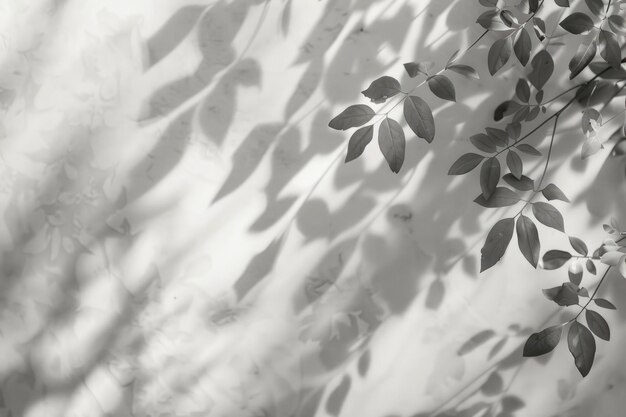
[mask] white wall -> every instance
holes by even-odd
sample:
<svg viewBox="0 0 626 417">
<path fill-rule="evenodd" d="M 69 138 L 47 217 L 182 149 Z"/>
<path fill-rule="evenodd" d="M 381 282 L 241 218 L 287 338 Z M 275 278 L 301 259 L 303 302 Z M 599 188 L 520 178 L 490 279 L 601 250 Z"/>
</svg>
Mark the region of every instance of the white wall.
<svg viewBox="0 0 626 417">
<path fill-rule="evenodd" d="M 471 201 L 480 192 L 475 174 L 460 178 L 445 175 L 453 160 L 471 148 L 467 138 L 489 124 L 494 107 L 509 96 L 523 69 L 509 63 L 498 77 L 490 78 L 485 64 L 488 47 L 497 36 L 490 34 L 461 62 L 477 67 L 481 81 L 454 77 L 458 103 L 443 102 L 424 89 L 417 91 L 434 109 L 437 133 L 432 145 L 408 133 L 406 164 L 397 176 L 389 171 L 373 141 L 360 159 L 343 165 L 349 133 L 329 130 L 328 121 L 349 104 L 365 103 L 359 92 L 380 75 L 395 75 L 407 86 L 415 82 L 403 74 L 402 62 L 430 59 L 440 69 L 454 51 L 468 45 L 483 31 L 474 21 L 483 9 L 476 2 L 375 0 L 191 1 L 4 0 L 0 2 L 1 93 L 2 109 L 0 250 L 1 255 L 0 376 L 4 416 L 369 416 L 483 415 L 488 405 L 497 416 L 616 416 L 623 405 L 624 282 L 616 277 L 602 290 L 619 308 L 607 313 L 613 340 L 599 343 L 594 369 L 583 381 L 563 342 L 553 354 L 539 360 L 522 359 L 520 350 L 528 334 L 564 317 L 540 292 L 565 280 L 564 271 L 532 270 L 513 242 L 501 263 L 479 276 L 480 247 L 492 224 L 520 209 L 483 209 Z M 547 180 L 560 184 L 573 203 L 554 203 L 564 212 L 567 232 L 595 245 L 603 240 L 601 224 L 612 215 L 624 220 L 623 160 L 607 159 L 610 146 L 585 163 L 578 160 L 580 140 L 576 109 L 566 115 Z M 541 227 L 542 251 L 567 246 L 566 235 Z M 471 350 L 467 340 L 489 329 L 491 337 Z M 549 1 L 547 24 L 554 26 L 559 14 Z M 567 58 L 554 71 L 561 81 L 567 78 Z M 528 171 L 538 176 L 543 162 L 528 160 Z M 531 141 L 545 150 L 547 129 Z M 549 98 L 565 88 L 557 81 L 545 93 Z M 620 121 L 620 117 L 600 132 L 607 138 Z M 558 56 L 572 55 L 572 44 Z M 592 286 L 595 278 L 587 275 L 584 284 Z"/>
</svg>

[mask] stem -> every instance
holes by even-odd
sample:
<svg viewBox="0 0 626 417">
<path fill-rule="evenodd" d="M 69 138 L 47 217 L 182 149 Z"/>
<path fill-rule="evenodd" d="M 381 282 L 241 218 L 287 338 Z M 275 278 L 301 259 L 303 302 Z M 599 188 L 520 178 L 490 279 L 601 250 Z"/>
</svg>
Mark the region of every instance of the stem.
<svg viewBox="0 0 626 417">
<path fill-rule="evenodd" d="M 608 15 L 611 4 L 611 0 L 609 0 L 607 6 L 605 13 L 605 19 L 607 14 Z"/>
<path fill-rule="evenodd" d="M 508 145 L 496 153 L 494 156 L 495 157 L 526 139 L 550 121 L 555 118 L 560 116 L 570 105 L 574 103 L 579 96 L 579 94 L 575 94 L 573 98 L 568 101 L 563 107 L 543 121 L 539 125 L 534 128 L 528 133 L 515 141 L 510 145 Z M 581 86 L 585 87 L 590 84 L 610 69 L 612 67 L 608 67 L 603 70 L 597 74 L 588 81 Z"/>
<path fill-rule="evenodd" d="M 583 311 L 585 311 L 588 305 L 592 302 L 594 298 L 608 274 L 612 267 L 610 265 L 606 270 L 592 294 L 589 299 L 576 316 L 568 321 L 567 323 L 573 322 L 574 321 L 581 315 Z"/>
<path fill-rule="evenodd" d="M 580 87 L 584 85 L 584 83 L 582 83 L 574 86 L 560 93 L 556 96 L 549 100 L 542 103 L 540 104 L 544 105 L 550 103 L 554 101 L 571 91 Z"/>
<path fill-rule="evenodd" d="M 438 75 L 444 72 L 447 68 L 447 66 L 441 69 L 433 75 L 428 77 L 427 79 L 421 82 L 414 87 L 407 93 L 401 92 L 405 95 L 401 99 L 392 106 L 389 110 L 384 113 L 385 117 L 401 103 L 403 103 L 406 99 L 412 93 L 427 82 L 429 78 L 433 76 Z M 463 56 L 481 40 L 485 36 L 486 36 L 489 30 L 485 30 L 473 43 L 462 52 L 457 55 L 452 62 L 454 62 Z"/>
<path fill-rule="evenodd" d="M 607 124 L 617 117 L 618 117 L 625 113 L 626 111 L 626 109 L 624 109 L 622 110 L 616 114 L 612 116 L 612 117 L 605 121 L 601 124 L 600 123 L 600 127 L 605 126 L 603 125 Z"/>
<path fill-rule="evenodd" d="M 545 165 L 537 187 L 539 189 L 541 189 L 541 186 L 546 174 L 551 155 L 552 150 L 559 118 L 560 114 L 561 113 L 556 113 L 553 129 L 552 133 L 549 147 Z"/>
</svg>

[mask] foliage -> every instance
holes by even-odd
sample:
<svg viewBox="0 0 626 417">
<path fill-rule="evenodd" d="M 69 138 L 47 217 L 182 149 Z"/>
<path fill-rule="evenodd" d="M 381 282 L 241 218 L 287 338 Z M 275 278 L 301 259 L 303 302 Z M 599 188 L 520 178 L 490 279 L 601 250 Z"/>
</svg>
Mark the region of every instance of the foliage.
<svg viewBox="0 0 626 417">
<path fill-rule="evenodd" d="M 429 143 L 435 139 L 436 126 L 431 107 L 415 92 L 424 85 L 439 99 L 455 102 L 457 98 L 454 82 L 459 75 L 475 81 L 480 76 L 472 66 L 460 63 L 461 58 L 491 32 L 499 36 L 488 48 L 487 67 L 492 76 L 498 74 L 506 64 L 512 61 L 525 68 L 526 77 L 515 81 L 513 98 L 498 105 L 494 112 L 494 121 L 505 126 L 490 126 L 468 138 L 476 150 L 459 156 L 447 172 L 455 176 L 469 174 L 480 166 L 478 178 L 481 193 L 473 201 L 486 209 L 522 205 L 516 215 L 498 220 L 488 233 L 481 251 L 481 272 L 493 267 L 504 255 L 515 232 L 519 250 L 533 268 L 556 269 L 568 264 L 568 278 L 562 285 L 542 290 L 545 297 L 560 306 L 580 306 L 577 315 L 566 322 L 551 326 L 529 336 L 524 348 L 524 356 L 538 356 L 552 351 L 559 343 L 564 328 L 568 326 L 567 343 L 581 376 L 586 376 L 592 368 L 596 350 L 596 338 L 609 341 L 610 333 L 608 323 L 599 312 L 590 308 L 591 303 L 602 309 L 616 309 L 610 301 L 595 297 L 610 270 L 617 270 L 626 278 L 626 232 L 614 221 L 603 229 L 614 236 L 590 254 L 586 243 L 578 237 L 568 236 L 573 252 L 558 249 L 548 250 L 540 260 L 541 242 L 536 222 L 566 234 L 564 218 L 552 201 L 570 202 L 564 192 L 554 182 L 544 185 L 561 115 L 573 105 L 581 105 L 581 159 L 587 159 L 604 147 L 596 132 L 615 117 L 623 117 L 624 110 L 603 122 L 603 112 L 613 100 L 619 99 L 626 84 L 626 71 L 622 54 L 626 32 L 626 20 L 623 15 L 626 0 L 585 0 L 585 7 L 574 12 L 568 0 L 553 0 L 566 16 L 550 29 L 542 17 L 546 0 L 505 1 L 501 0 L 478 0 L 486 9 L 476 21 L 485 30 L 465 51 L 456 51 L 439 71 L 433 72 L 433 62 L 412 62 L 403 64 L 408 76 L 420 81 L 405 91 L 399 81 L 389 76 L 383 76 L 373 81 L 362 93 L 374 104 L 383 106 L 379 112 L 364 104 L 350 106 L 330 121 L 330 128 L 342 130 L 358 127 L 349 140 L 346 163 L 360 156 L 377 131 L 380 150 L 393 173 L 400 172 L 404 161 L 406 138 L 401 124 L 389 115 L 398 105 L 403 104 L 402 117 L 412 132 Z M 568 57 L 569 80 L 579 79 L 589 72 L 588 77 L 551 98 L 544 97 L 544 87 L 554 78 L 555 52 L 562 44 L 556 38 L 573 37 L 579 45 L 575 55 Z M 547 153 L 528 143 L 541 128 L 551 126 L 551 133 Z M 589 274 L 596 275 L 598 266 L 605 267 L 604 273 L 591 295 L 582 284 L 583 266 Z M 537 179 L 530 177 L 524 167 L 529 158 L 544 158 L 542 173 Z M 626 123 L 612 154 L 622 156 L 626 151 Z M 549 113 L 547 105 L 565 101 L 558 110 Z M 586 325 L 580 320 L 584 311 Z"/>
</svg>

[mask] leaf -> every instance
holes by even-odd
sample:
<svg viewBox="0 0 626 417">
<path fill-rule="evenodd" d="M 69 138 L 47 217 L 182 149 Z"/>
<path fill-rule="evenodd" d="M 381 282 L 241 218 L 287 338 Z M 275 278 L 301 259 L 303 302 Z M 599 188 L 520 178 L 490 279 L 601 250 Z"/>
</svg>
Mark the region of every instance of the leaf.
<svg viewBox="0 0 626 417">
<path fill-rule="evenodd" d="M 501 393 L 504 387 L 504 383 L 503 379 L 497 371 L 490 374 L 490 375 L 480 388 L 480 391 L 484 394 L 488 396 L 492 396 Z"/>
<path fill-rule="evenodd" d="M 622 16 L 615 14 L 608 17 L 608 21 L 609 25 L 614 32 L 625 32 L 626 30 L 626 19 Z"/>
<path fill-rule="evenodd" d="M 373 126 L 371 125 L 360 128 L 353 133 L 349 141 L 348 146 L 347 154 L 345 160 L 346 163 L 351 161 L 359 157 L 363 152 L 365 148 L 371 141 L 373 137 Z"/>
<path fill-rule="evenodd" d="M 482 196 L 487 200 L 490 198 L 496 188 L 500 178 L 500 164 L 497 158 L 493 157 L 490 157 L 482 164 L 480 178 L 480 183 L 482 192 Z"/>
<path fill-rule="evenodd" d="M 507 100 L 498 105 L 494 111 L 494 121 L 499 121 L 505 116 L 507 116 L 515 112 L 519 105 L 516 101 Z"/>
<path fill-rule="evenodd" d="M 555 2 L 558 6 L 563 7 L 570 7 L 569 0 L 555 0 Z"/>
<path fill-rule="evenodd" d="M 526 120 L 530 112 L 530 106 L 526 105 L 525 105 L 519 109 L 515 114 L 512 120 L 515 122 L 520 122 Z"/>
<path fill-rule="evenodd" d="M 593 300 L 594 301 L 596 305 L 602 308 L 614 310 L 616 310 L 616 308 L 612 303 L 605 299 L 597 298 Z"/>
<path fill-rule="evenodd" d="M 610 329 L 606 321 L 600 314 L 595 311 L 587 309 L 586 312 L 586 319 L 589 329 L 598 337 L 609 342 L 610 338 Z"/>
<path fill-rule="evenodd" d="M 455 91 L 453 83 L 451 82 L 449 78 L 443 75 L 435 75 L 428 79 L 428 85 L 430 90 L 438 97 L 442 99 L 452 101 L 456 101 L 455 96 Z"/>
<path fill-rule="evenodd" d="M 529 155 L 536 156 L 542 156 L 541 152 L 532 146 L 527 144 L 521 144 L 516 146 L 517 149 L 522 152 Z"/>
<path fill-rule="evenodd" d="M 596 348 L 595 340 L 592 333 L 583 325 L 574 320 L 568 332 L 568 346 L 571 353 L 575 360 L 575 364 L 580 373 L 584 377 L 588 374 L 593 364 Z"/>
<path fill-rule="evenodd" d="M 516 223 L 516 230 L 519 248 L 524 256 L 533 267 L 536 268 L 539 259 L 540 243 L 537 229 L 533 221 L 528 217 L 521 214 Z"/>
<path fill-rule="evenodd" d="M 485 130 L 489 136 L 493 138 L 498 146 L 504 146 L 507 144 L 508 138 L 508 134 L 504 130 L 496 128 L 488 127 L 486 127 Z"/>
<path fill-rule="evenodd" d="M 379 146 L 392 172 L 398 173 L 404 161 L 405 145 L 405 138 L 403 130 L 399 123 L 393 119 L 385 118 L 381 123 L 379 129 Z"/>
<path fill-rule="evenodd" d="M 543 188 L 542 193 L 547 200 L 549 201 L 557 199 L 569 203 L 570 201 L 560 189 L 559 187 L 552 183 L 547 186 Z"/>
<path fill-rule="evenodd" d="M 568 270 L 568 277 L 570 282 L 578 287 L 581 283 L 583 275 L 583 270 L 581 265 L 579 261 L 575 260 L 576 261 L 571 262 Z M 580 289 L 579 294 L 580 296 Z"/>
<path fill-rule="evenodd" d="M 520 198 L 511 190 L 505 187 L 497 187 L 489 199 L 485 199 L 482 194 L 475 198 L 474 202 L 484 207 L 491 208 L 495 208 L 509 206 L 513 205 L 519 202 Z"/>
<path fill-rule="evenodd" d="M 527 82 L 523 79 L 519 79 L 516 85 L 516 89 L 515 89 L 517 97 L 523 102 L 527 103 L 529 101 L 530 97 L 530 89 Z"/>
<path fill-rule="evenodd" d="M 617 70 L 611 67 L 607 64 L 602 62 L 593 62 L 588 65 L 590 69 L 594 74 L 598 75 L 602 73 L 601 77 L 607 80 L 613 79 L 618 80 L 626 80 L 626 69 L 621 67 Z"/>
<path fill-rule="evenodd" d="M 535 16 L 534 18 L 533 16 L 533 29 L 536 36 L 541 43 L 545 38 L 546 36 L 546 29 L 545 22 L 540 18 Z"/>
<path fill-rule="evenodd" d="M 350 128 L 360 126 L 366 123 L 372 119 L 375 113 L 368 105 L 352 105 L 347 108 L 337 116 L 330 121 L 328 126 L 337 130 L 346 130 Z"/>
<path fill-rule="evenodd" d="M 535 119 L 538 116 L 539 112 L 539 107 L 537 106 L 533 107 L 532 107 L 525 119 L 527 121 L 531 121 Z"/>
<path fill-rule="evenodd" d="M 472 67 L 468 65 L 464 65 L 459 64 L 455 65 L 452 65 L 446 68 L 448 69 L 464 76 L 471 79 L 480 79 L 479 75 L 476 70 Z"/>
<path fill-rule="evenodd" d="M 601 16 L 603 12 L 604 8 L 604 5 L 603 0 L 585 0 L 585 2 L 590 10 L 597 16 Z"/>
<path fill-rule="evenodd" d="M 499 11 L 495 10 L 489 10 L 481 14 L 478 18 L 476 22 L 478 23 L 485 29 L 493 31 L 500 31 L 507 30 L 510 28 L 504 24 L 500 18 Z"/>
<path fill-rule="evenodd" d="M 485 157 L 481 155 L 473 153 L 466 153 L 456 160 L 448 171 L 448 175 L 461 175 L 471 171 L 480 164 L 480 163 Z"/>
<path fill-rule="evenodd" d="M 457 352 L 458 356 L 462 356 L 472 351 L 492 338 L 496 333 L 492 330 L 484 330 L 479 332 L 473 336 L 462 345 Z"/>
<path fill-rule="evenodd" d="M 594 262 L 590 259 L 589 258 L 586 262 L 586 267 L 589 272 L 594 275 L 598 272 L 597 271 Z"/>
<path fill-rule="evenodd" d="M 600 151 L 603 147 L 599 140 L 596 136 L 589 136 L 585 141 L 581 149 L 581 159 L 584 160 L 595 154 Z"/>
<path fill-rule="evenodd" d="M 521 159 L 518 154 L 511 150 L 509 150 L 507 154 L 506 159 L 507 165 L 512 175 L 518 179 L 521 179 L 523 171 L 523 164 Z"/>
<path fill-rule="evenodd" d="M 507 135 L 513 139 L 518 139 L 521 133 L 521 124 L 517 122 L 511 122 L 513 123 L 509 123 L 506 127 L 506 131 Z"/>
<path fill-rule="evenodd" d="M 485 134 L 480 133 L 470 137 L 470 142 L 478 149 L 484 152 L 491 153 L 496 152 L 496 145 L 491 137 Z"/>
<path fill-rule="evenodd" d="M 586 68 L 596 55 L 597 49 L 596 44 L 593 39 L 592 41 L 586 44 L 581 44 L 573 58 L 569 61 L 568 67 L 571 72 L 569 78 L 570 80 L 574 78 L 581 72 Z"/>
<path fill-rule="evenodd" d="M 552 270 L 557 269 L 567 262 L 573 256 L 568 252 L 557 250 L 550 250 L 544 254 L 543 259 L 543 268 L 546 270 Z"/>
<path fill-rule="evenodd" d="M 623 253 L 616 250 L 612 250 L 607 252 L 602 255 L 600 261 L 605 264 L 612 266 L 617 266 L 624 261 L 623 260 L 623 259 L 626 255 L 623 254 Z"/>
<path fill-rule="evenodd" d="M 500 12 L 500 18 L 503 23 L 508 27 L 510 28 L 514 25 L 519 23 L 518 22 L 514 15 L 508 10 L 503 8 Z"/>
<path fill-rule="evenodd" d="M 447 68 L 448 67 L 456 60 L 460 51 L 458 48 L 450 57 L 447 62 L 445 67 Z"/>
<path fill-rule="evenodd" d="M 611 234 L 616 234 L 617 232 L 614 228 L 606 224 L 603 224 L 603 230 L 608 233 Z"/>
<path fill-rule="evenodd" d="M 555 325 L 547 328 L 537 333 L 531 334 L 524 345 L 523 352 L 523 357 L 536 357 L 551 352 L 558 344 L 562 334 L 563 325 Z"/>
<path fill-rule="evenodd" d="M 496 7 L 497 3 L 498 0 L 479 0 L 479 3 L 484 6 L 487 7 Z"/>
<path fill-rule="evenodd" d="M 542 290 L 545 297 L 550 300 L 553 301 L 560 306 L 569 306 L 578 304 L 579 300 L 577 286 L 568 282 L 563 284 L 559 287 L 555 287 L 547 289 Z"/>
<path fill-rule="evenodd" d="M 532 70 L 528 77 L 528 79 L 537 90 L 541 90 L 546 83 L 550 78 L 554 70 L 554 64 L 551 54 L 545 50 L 540 50 L 533 58 L 531 62 Z"/>
<path fill-rule="evenodd" d="M 615 69 L 617 70 L 620 68 L 621 60 L 621 50 L 620 45 L 615 34 L 601 29 L 599 36 L 600 56 Z"/>
<path fill-rule="evenodd" d="M 532 42 L 530 36 L 527 31 L 526 28 L 522 28 L 515 36 L 514 45 L 513 49 L 516 56 L 522 66 L 526 66 L 530 57 L 530 53 L 532 48 Z"/>
<path fill-rule="evenodd" d="M 491 75 L 496 74 L 508 61 L 510 57 L 511 53 L 511 40 L 508 36 L 497 40 L 492 45 L 488 53 L 488 68 Z"/>
<path fill-rule="evenodd" d="M 569 242 L 576 252 L 584 256 L 588 255 L 588 250 L 587 246 L 584 241 L 576 237 L 572 236 L 569 237 Z"/>
<path fill-rule="evenodd" d="M 601 115 L 597 110 L 592 108 L 588 108 L 583 111 L 583 115 L 581 119 L 581 126 L 583 133 L 593 132 L 593 131 L 597 130 L 597 126 L 602 123 L 602 119 Z"/>
<path fill-rule="evenodd" d="M 532 204 L 532 210 L 535 217 L 538 221 L 547 226 L 555 229 L 559 231 L 564 232 L 564 223 L 563 218 L 561 214 L 555 207 L 548 203 L 542 202 L 536 202 Z"/>
<path fill-rule="evenodd" d="M 429 75 L 428 72 L 431 67 L 432 67 L 433 63 L 429 61 L 424 62 L 418 62 L 404 63 L 404 67 L 410 78 L 413 78 L 420 74 L 420 73 L 427 76 Z"/>
<path fill-rule="evenodd" d="M 514 188 L 521 191 L 531 191 L 534 187 L 534 181 L 530 178 L 526 176 L 522 175 L 520 179 L 515 178 L 512 174 L 508 173 L 502 177 L 505 182 Z"/>
<path fill-rule="evenodd" d="M 529 14 L 532 14 L 538 11 L 539 5 L 539 0 L 529 0 Z"/>
<path fill-rule="evenodd" d="M 386 99 L 392 97 L 401 92 L 401 85 L 395 78 L 388 76 L 382 76 L 371 83 L 369 87 L 361 92 L 365 97 L 370 98 L 371 101 L 375 103 L 382 103 L 386 101 Z"/>
<path fill-rule="evenodd" d="M 535 97 L 536 102 L 539 104 L 542 102 L 544 93 L 543 90 L 538 90 Z"/>
<path fill-rule="evenodd" d="M 433 141 L 435 134 L 435 125 L 432 111 L 426 102 L 418 96 L 409 96 L 404 102 L 404 106 L 403 110 L 405 119 L 408 125 L 417 136 L 424 139 L 429 143 Z"/>
<path fill-rule="evenodd" d="M 573 34 L 579 34 L 590 31 L 594 26 L 593 20 L 587 15 L 579 12 L 575 12 L 568 16 L 562 21 L 559 24 L 562 28 Z"/>
<path fill-rule="evenodd" d="M 489 232 L 485 242 L 481 250 L 481 268 L 480 273 L 490 268 L 498 262 L 505 253 L 513 234 L 514 222 L 514 218 L 506 218 L 498 221 Z"/>
</svg>

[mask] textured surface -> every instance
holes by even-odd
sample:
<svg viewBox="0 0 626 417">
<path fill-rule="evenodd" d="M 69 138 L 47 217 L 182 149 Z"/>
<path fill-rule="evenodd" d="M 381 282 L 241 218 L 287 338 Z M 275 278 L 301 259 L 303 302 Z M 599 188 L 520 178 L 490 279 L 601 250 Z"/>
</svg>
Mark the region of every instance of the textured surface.
<svg viewBox="0 0 626 417">
<path fill-rule="evenodd" d="M 442 101 L 424 90 L 422 96 L 435 110 L 437 136 L 431 145 L 410 134 L 401 174 L 391 174 L 373 141 L 360 159 L 343 165 L 348 135 L 328 129 L 327 122 L 347 105 L 360 102 L 359 92 L 384 73 L 407 81 L 401 63 L 427 57 L 439 68 L 455 50 L 470 44 L 482 31 L 474 21 L 482 9 L 470 1 L 337 0 L 333 1 L 0 0 L 0 262 L 0 416 L 346 416 L 375 417 L 444 415 L 472 417 L 488 409 L 498 416 L 615 416 L 623 413 L 626 378 L 623 357 L 626 284 L 616 278 L 606 287 L 619 311 L 607 314 L 613 331 L 611 343 L 601 343 L 592 373 L 582 382 L 563 343 L 551 357 L 522 361 L 521 346 L 529 332 L 556 321 L 554 306 L 542 297 L 539 289 L 558 284 L 563 275 L 530 268 L 513 244 L 501 263 L 478 277 L 479 249 L 487 231 L 506 211 L 482 209 L 471 201 L 479 192 L 475 180 L 446 176 L 450 164 L 469 147 L 468 136 L 480 131 L 521 70 L 511 69 L 498 79 L 491 79 L 486 68 L 486 44 L 463 61 L 478 68 L 481 81 L 456 80 L 458 104 Z M 556 167 L 548 172 L 550 181 L 560 183 L 573 204 L 555 203 L 565 212 L 567 233 L 600 242 L 602 221 L 624 212 L 623 162 L 607 160 L 606 150 L 584 164 L 577 159 L 579 144 L 566 142 L 555 149 Z M 543 248 L 567 247 L 566 237 L 546 227 L 541 230 Z"/>
</svg>

